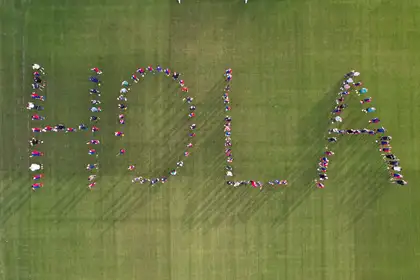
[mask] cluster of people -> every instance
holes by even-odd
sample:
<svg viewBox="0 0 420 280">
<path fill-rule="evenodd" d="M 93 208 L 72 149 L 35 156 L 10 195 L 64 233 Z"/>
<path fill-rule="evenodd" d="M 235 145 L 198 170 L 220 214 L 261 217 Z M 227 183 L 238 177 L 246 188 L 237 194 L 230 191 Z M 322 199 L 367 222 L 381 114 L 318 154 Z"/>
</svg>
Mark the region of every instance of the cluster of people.
<svg viewBox="0 0 420 280">
<path fill-rule="evenodd" d="M 121 84 L 121 88 L 117 99 L 119 102 L 117 106 L 119 110 L 118 117 L 118 122 L 122 128 L 113 134 L 117 137 L 124 137 L 123 127 L 126 123 L 126 117 L 128 106 L 128 94 L 131 90 L 131 85 L 139 82 L 149 74 L 163 74 L 175 82 L 179 84 L 181 92 L 183 93 L 183 101 L 189 106 L 188 118 L 193 120 L 196 115 L 196 107 L 193 103 L 194 98 L 187 95 L 189 91 L 188 87 L 185 85 L 185 81 L 180 78 L 181 74 L 178 72 L 173 72 L 168 68 L 163 68 L 159 65 L 154 68 L 151 64 L 145 68 L 138 68 L 131 76 L 131 82 L 124 80 Z M 142 184 L 149 183 L 150 185 L 154 185 L 158 183 L 164 183 L 168 180 L 168 176 L 164 176 L 152 178 L 148 178 L 141 176 L 137 176 L 132 179 L 132 183 L 138 183 Z M 189 133 L 189 141 L 183 153 L 183 157 L 188 157 L 190 154 L 190 150 L 193 146 L 192 140 L 196 135 L 197 124 L 193 123 L 189 125 L 190 132 Z M 176 163 L 176 167 L 171 169 L 168 175 L 171 176 L 176 176 L 180 168 L 184 166 L 184 162 L 181 160 Z M 128 171 L 136 171 L 136 165 L 128 165 Z M 125 154 L 126 150 L 121 148 L 116 156 L 120 156 Z"/>
<path fill-rule="evenodd" d="M 45 100 L 45 96 L 41 95 L 42 91 L 45 89 L 46 83 L 44 80 L 45 74 L 46 76 L 45 70 L 41 65 L 37 64 L 33 64 L 32 67 L 32 88 L 31 99 L 34 101 L 28 102 L 26 107 L 28 110 L 35 111 L 41 111 L 45 108 L 41 105 Z M 31 158 L 36 158 L 44 156 L 44 153 L 36 148 L 34 147 L 44 142 L 42 140 L 37 138 L 33 135 L 29 141 L 30 149 L 30 154 L 31 162 L 29 168 L 29 170 L 36 173 L 32 175 L 33 182 L 31 186 L 32 190 L 35 191 L 43 186 L 42 178 L 44 178 L 44 175 L 41 170 L 43 170 L 43 164 L 39 162 L 33 162 Z M 37 113 L 31 116 L 32 121 L 42 121 L 46 118 Z M 32 128 L 33 133 L 38 131 L 33 128 Z"/>
<path fill-rule="evenodd" d="M 248 185 L 254 188 L 258 188 L 261 190 L 263 190 L 265 184 L 261 181 L 251 180 L 233 181 L 232 179 L 234 176 L 232 163 L 233 161 L 231 131 L 232 117 L 228 114 L 224 119 L 224 139 L 225 137 L 224 146 L 224 151 L 226 159 L 227 164 L 225 168 L 226 170 L 226 181 L 227 185 L 235 187 L 244 186 Z M 225 112 L 231 111 L 230 100 L 229 95 L 231 87 L 230 86 L 230 82 L 232 79 L 232 70 L 233 69 L 229 68 L 225 70 L 224 76 L 226 83 L 222 97 L 225 108 Z M 277 180 L 268 181 L 267 184 L 274 187 L 277 186 L 282 185 L 284 186 L 289 184 L 287 180 Z"/>
<path fill-rule="evenodd" d="M 88 90 L 91 97 L 90 103 L 91 103 L 90 111 L 92 114 L 90 118 L 90 122 L 93 123 L 90 129 L 92 134 L 92 138 L 86 143 L 88 146 L 88 154 L 96 159 L 96 162 L 87 164 L 86 169 L 91 172 L 99 170 L 98 152 L 95 148 L 95 146 L 100 144 L 100 140 L 94 139 L 97 135 L 100 129 L 97 125 L 100 119 L 98 113 L 102 112 L 100 97 L 101 97 L 101 90 L 100 92 L 101 82 L 100 77 L 103 72 L 97 67 L 89 69 L 93 74 L 89 77 L 89 81 L 92 82 L 92 87 Z M 91 189 L 96 186 L 98 174 L 90 174 L 88 177 L 88 188 Z M 79 130 L 85 131 L 89 130 L 88 126 L 84 124 L 79 124 Z"/>
<path fill-rule="evenodd" d="M 382 154 L 384 160 L 390 173 L 390 180 L 395 183 L 402 185 L 406 185 L 408 183 L 403 179 L 402 170 L 399 159 L 392 153 L 390 144 L 391 136 L 385 136 L 386 128 L 382 127 L 357 129 L 346 129 L 332 128 L 328 130 L 329 136 L 326 140 L 329 143 L 334 143 L 338 141 L 337 135 L 358 135 L 362 134 L 379 136 L 376 142 L 379 146 L 379 150 Z M 353 70 L 344 75 L 344 76 L 335 106 L 331 113 L 331 123 L 334 124 L 342 123 L 344 119 L 340 116 L 344 109 L 349 105 L 345 103 L 346 97 L 353 93 L 360 97 L 360 105 L 368 105 L 362 108 L 361 111 L 366 114 L 376 112 L 376 108 L 370 105 L 372 101 L 372 97 L 367 97 L 368 89 L 364 87 L 362 81 L 355 81 L 360 74 L 359 72 Z M 330 156 L 334 155 L 334 152 L 330 150 L 327 146 L 318 164 L 318 178 L 314 180 L 317 188 L 325 188 L 324 182 L 328 179 L 327 173 Z M 374 117 L 367 122 L 371 125 L 380 123 L 380 118 Z M 331 134 L 335 134 L 335 136 L 331 136 Z"/>
</svg>

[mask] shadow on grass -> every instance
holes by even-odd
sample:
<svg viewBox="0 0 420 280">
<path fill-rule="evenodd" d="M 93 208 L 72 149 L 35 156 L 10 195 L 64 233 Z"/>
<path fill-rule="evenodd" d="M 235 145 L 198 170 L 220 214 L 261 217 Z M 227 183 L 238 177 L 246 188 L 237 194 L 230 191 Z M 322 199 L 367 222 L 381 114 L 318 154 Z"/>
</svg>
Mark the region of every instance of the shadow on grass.
<svg viewBox="0 0 420 280">
<path fill-rule="evenodd" d="M 66 176 L 59 176 L 60 179 L 54 183 L 56 201 L 51 207 L 45 214 L 46 216 L 53 214 L 55 222 L 59 223 L 63 221 L 68 214 L 80 203 L 88 192 L 87 187 L 83 187 L 80 185 L 80 181 L 76 173 Z M 66 188 L 62 187 L 65 186 Z"/>
<path fill-rule="evenodd" d="M 339 178 L 343 188 L 342 192 L 343 194 L 338 203 L 340 207 L 337 211 L 342 212 L 346 211 L 343 216 L 349 217 L 342 222 L 345 224 L 341 230 L 344 231 L 350 230 L 362 218 L 364 214 L 372 208 L 374 203 L 378 201 L 389 189 L 395 187 L 388 180 L 389 177 L 386 170 L 386 167 L 377 151 L 377 146 L 374 142 L 375 136 L 351 136 L 343 141 L 353 142 L 353 145 L 348 142 L 348 146 L 354 147 L 352 149 L 348 149 L 346 154 L 352 155 L 349 161 L 344 161 L 338 162 L 336 167 L 339 171 L 336 176 Z M 351 170 L 356 176 L 352 177 L 348 177 L 347 170 Z M 342 143 L 344 145 L 347 143 Z"/>
<path fill-rule="evenodd" d="M 0 207 L 0 225 L 4 225 L 12 216 L 16 215 L 23 206 L 30 201 L 32 193 L 30 187 L 31 182 L 28 180 L 27 176 L 23 175 L 18 177 L 21 179 L 11 178 L 5 178 L 3 184 L 6 185 L 6 189 L 2 193 L 3 198 Z"/>
<path fill-rule="evenodd" d="M 337 82 L 315 103 L 299 121 L 299 130 L 305 133 L 299 136 L 296 143 L 299 148 L 298 154 L 295 154 L 291 166 L 287 169 L 291 170 L 287 177 L 292 178 L 289 186 L 284 190 L 283 195 L 279 197 L 278 202 L 281 206 L 280 210 L 277 215 L 273 219 L 272 226 L 281 226 L 290 216 L 316 189 L 313 182 L 317 175 L 316 171 L 318 158 L 321 157 L 326 143 L 327 131 L 330 125 L 331 111 L 334 106 L 336 97 L 337 90 L 340 86 L 340 82 Z"/>
<path fill-rule="evenodd" d="M 273 226 L 282 224 L 298 206 L 305 201 L 315 189 L 313 185 L 313 180 L 316 175 L 316 160 L 322 152 L 325 145 L 325 137 L 330 121 L 330 113 L 334 103 L 334 97 L 340 85 L 336 85 L 324 94 L 320 101 L 313 105 L 311 110 L 300 119 L 299 126 L 301 131 L 306 131 L 306 135 L 300 137 L 297 144 L 301 149 L 287 169 L 290 171 L 287 176 L 291 185 L 284 189 L 281 196 L 272 190 L 267 190 L 260 192 L 248 187 L 234 189 L 223 183 L 214 184 L 214 182 L 224 182 L 224 154 L 218 152 L 210 157 L 216 160 L 211 162 L 211 170 L 220 170 L 219 176 L 210 174 L 200 187 L 188 194 L 188 204 L 183 218 L 183 222 L 187 229 L 200 228 L 205 231 L 218 226 L 224 222 L 228 221 L 232 223 L 240 222 L 245 223 L 273 198 L 283 205 L 282 210 L 273 220 Z M 217 143 L 215 150 L 223 151 L 223 139 L 210 143 L 205 146 Z M 222 135 L 222 123 L 218 123 L 216 133 Z M 221 100 L 215 104 L 215 108 L 221 108 Z M 213 139 L 221 139 L 216 134 Z M 306 163 L 313 162 L 312 166 Z M 318 112 L 326 112 L 322 115 Z"/>
<path fill-rule="evenodd" d="M 106 207 L 101 217 L 99 217 L 93 224 L 104 221 L 108 223 L 102 232 L 106 232 L 116 224 L 114 223 L 125 221 L 142 208 L 152 201 L 155 195 L 160 192 L 165 185 L 159 184 L 152 187 L 148 184 L 142 185 L 125 184 L 122 188 L 122 195 L 114 199 L 110 205 Z M 156 174 L 168 174 L 170 170 L 176 166 L 176 162 L 182 158 L 182 153 L 188 140 L 188 131 L 180 130 L 188 125 L 188 105 L 184 104 L 180 101 L 179 105 L 173 105 L 177 110 L 172 110 L 171 121 L 171 125 L 169 129 L 166 123 L 164 127 L 166 132 L 162 135 L 166 139 L 173 136 L 174 131 L 181 131 L 187 134 L 182 143 L 176 144 L 176 148 L 161 155 L 159 159 L 160 165 L 156 168 L 161 172 Z M 201 104 L 205 104 L 211 108 L 220 104 L 222 90 L 218 89 L 223 85 L 223 81 L 218 81 L 208 90 L 204 96 L 208 97 L 198 103 L 194 103 L 197 107 L 197 124 L 197 138 L 191 140 L 198 146 L 214 137 L 213 134 L 218 127 L 214 125 L 213 121 L 218 119 L 216 110 L 212 111 L 206 110 L 208 108 L 202 108 Z M 104 195 L 109 197 L 112 191 L 109 191 Z M 169 178 L 169 185 L 171 180 L 176 180 L 176 178 Z M 192 156 L 194 156 L 195 147 L 192 151 Z M 188 159 L 185 159 L 185 164 L 188 164 Z M 224 162 L 221 158 L 218 162 Z M 219 104 L 215 104 L 217 99 Z M 166 114 L 165 119 L 169 118 Z"/>
</svg>

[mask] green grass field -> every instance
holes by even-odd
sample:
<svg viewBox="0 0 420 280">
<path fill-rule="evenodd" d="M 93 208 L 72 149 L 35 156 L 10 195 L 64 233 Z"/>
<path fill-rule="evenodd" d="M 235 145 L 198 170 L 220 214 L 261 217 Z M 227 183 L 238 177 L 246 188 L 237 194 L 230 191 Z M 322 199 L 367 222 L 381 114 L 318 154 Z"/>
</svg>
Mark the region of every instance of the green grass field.
<svg viewBox="0 0 420 280">
<path fill-rule="evenodd" d="M 181 6 L 174 0 L 62 0 L 0 0 L 0 104 L 1 108 L 0 211 L 0 280 L 106 280 L 148 279 L 159 280 L 222 280 L 415 280 L 420 274 L 420 152 L 419 148 L 420 70 L 420 1 L 340 0 L 269 0 L 251 1 L 245 6 L 241 0 L 185 0 Z M 317 161 L 325 144 L 324 138 L 339 79 L 350 69 L 358 69 L 378 111 L 377 115 L 393 137 L 393 150 L 401 160 L 409 186 L 401 187 L 390 184 L 377 148 L 368 137 L 348 137 L 337 143 L 326 189 L 317 191 L 313 185 Z M 45 187 L 32 193 L 27 143 L 32 125 L 24 107 L 30 96 L 31 68 L 33 62 L 42 63 L 48 71 L 45 110 L 48 124 L 64 123 L 73 127 L 89 119 L 89 68 L 97 66 L 104 70 L 100 141 L 100 166 L 98 186 L 92 191 L 87 190 L 87 133 L 43 135 Z M 182 73 L 197 106 L 197 144 L 178 176 L 158 187 L 131 184 L 127 165 L 134 161 L 145 175 L 151 176 L 172 166 L 181 154 L 185 139 L 185 111 L 173 85 L 166 79 L 151 77 L 131 90 L 129 97 L 129 113 L 123 141 L 115 137 L 119 83 L 138 67 L 149 64 L 167 66 Z M 288 188 L 263 192 L 250 188 L 232 189 L 224 183 L 222 72 L 227 67 L 233 68 L 232 105 L 235 165 L 238 178 L 289 179 Z M 360 110 L 355 97 L 347 125 L 356 128 L 368 119 Z M 114 156 L 122 145 L 128 150 L 124 158 Z"/>
</svg>

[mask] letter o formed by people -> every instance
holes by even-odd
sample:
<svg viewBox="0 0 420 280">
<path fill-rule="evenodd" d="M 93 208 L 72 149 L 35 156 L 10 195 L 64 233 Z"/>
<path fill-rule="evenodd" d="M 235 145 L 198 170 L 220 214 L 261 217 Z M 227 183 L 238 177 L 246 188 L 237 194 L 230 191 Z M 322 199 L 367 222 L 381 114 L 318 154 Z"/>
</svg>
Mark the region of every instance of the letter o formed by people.
<svg viewBox="0 0 420 280">
<path fill-rule="evenodd" d="M 169 178 L 177 175 L 179 171 L 184 165 L 183 159 L 189 156 L 191 148 L 194 146 L 193 141 L 196 135 L 195 130 L 198 128 L 194 122 L 196 106 L 192 103 L 195 98 L 188 96 L 188 88 L 182 78 L 180 73 L 176 72 L 172 72 L 169 68 L 163 68 L 159 66 L 154 67 L 150 65 L 144 68 L 138 68 L 131 76 L 129 80 L 122 81 L 118 99 L 118 118 L 119 128 L 114 134 L 115 137 L 124 137 L 124 127 L 126 124 L 127 120 L 126 116 L 128 111 L 128 94 L 131 90 L 131 87 L 141 82 L 149 76 L 158 75 L 163 75 L 179 85 L 181 97 L 187 108 L 188 106 L 188 112 L 185 117 L 189 119 L 187 123 L 188 127 L 188 134 L 186 137 L 185 147 L 176 164 L 169 170 L 168 174 L 160 174 L 155 177 L 150 178 L 144 177 L 138 173 L 137 167 L 135 162 L 132 162 L 127 168 L 129 172 L 133 174 L 131 181 L 133 183 L 146 184 L 155 185 L 159 183 L 165 183 Z M 118 152 L 117 156 L 123 156 L 127 153 L 130 153 L 123 147 L 121 147 Z"/>
</svg>

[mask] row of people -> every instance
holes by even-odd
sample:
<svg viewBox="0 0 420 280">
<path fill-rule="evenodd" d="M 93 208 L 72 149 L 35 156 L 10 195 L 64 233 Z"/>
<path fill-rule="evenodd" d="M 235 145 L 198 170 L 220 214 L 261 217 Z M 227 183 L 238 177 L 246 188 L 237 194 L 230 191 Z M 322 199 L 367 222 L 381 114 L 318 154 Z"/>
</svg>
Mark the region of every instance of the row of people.
<svg viewBox="0 0 420 280">
<path fill-rule="evenodd" d="M 33 102 L 28 102 L 27 107 L 28 110 L 41 111 L 45 108 L 37 102 L 44 102 L 46 97 L 40 93 L 45 89 L 46 83 L 44 79 L 46 74 L 45 69 L 40 65 L 36 63 L 32 65 L 32 76 L 33 80 L 31 86 L 32 84 L 31 100 L 32 98 Z M 43 164 L 39 162 L 31 162 L 29 168 L 30 172 L 35 172 L 37 173 L 31 176 L 34 182 L 30 188 L 34 191 L 44 186 L 44 184 L 41 180 L 45 177 L 43 173 L 39 173 L 43 168 Z M 30 153 L 29 157 L 31 158 L 44 156 L 43 152 L 37 149 L 33 149 L 34 146 L 43 143 L 43 141 L 34 137 L 29 140 L 30 148 Z M 31 118 L 32 121 L 42 121 L 46 118 L 38 114 L 34 114 Z M 32 128 L 32 132 L 36 132 L 39 130 Z"/>
<path fill-rule="evenodd" d="M 249 186 L 263 190 L 265 185 L 263 182 L 255 180 L 251 180 L 233 181 L 232 178 L 234 177 L 233 162 L 234 160 L 232 150 L 232 140 L 231 136 L 232 128 L 232 117 L 228 114 L 224 119 L 224 151 L 227 164 L 225 168 L 226 174 L 226 181 L 227 185 L 235 187 L 245 186 Z M 231 87 L 230 88 L 230 83 L 233 77 L 231 68 L 227 68 L 224 73 L 224 78 L 226 82 L 223 93 L 222 97 L 226 112 L 231 111 L 231 104 L 229 95 Z M 277 179 L 266 182 L 270 186 L 288 185 L 288 180 L 279 180 Z"/>
<path fill-rule="evenodd" d="M 139 67 L 131 76 L 131 81 L 135 84 L 141 82 L 139 81 L 147 76 L 145 75 L 153 75 L 162 73 L 179 84 L 181 92 L 185 94 L 189 92 L 189 88 L 185 84 L 184 80 L 179 78 L 182 75 L 178 72 L 173 72 L 168 68 L 163 69 L 159 64 L 156 68 L 150 65 L 145 68 Z M 128 106 L 128 94 L 131 90 L 131 84 L 125 79 L 121 84 L 121 88 L 119 92 L 119 96 L 117 97 L 119 113 L 118 114 L 118 122 L 122 127 L 120 131 L 115 132 L 115 136 L 122 137 L 125 135 L 122 130 L 126 122 L 126 118 Z M 147 183 L 154 185 L 157 183 L 165 183 L 169 179 L 165 176 L 158 178 L 146 178 L 142 176 L 138 176 L 132 179 L 132 183 L 138 183 L 142 184 Z M 196 116 L 196 106 L 192 104 L 194 99 L 193 97 L 187 96 L 182 98 L 189 106 L 189 111 L 188 116 L 190 120 Z M 179 169 L 184 165 L 183 160 L 176 163 L 176 167 L 170 170 L 169 175 L 173 176 L 177 175 Z M 192 138 L 196 136 L 195 130 L 197 129 L 197 125 L 193 123 L 189 127 L 190 129 L 189 138 Z M 193 147 L 192 141 L 186 145 L 186 149 L 183 154 L 184 157 L 188 157 L 190 153 L 189 149 Z M 129 164 L 128 169 L 130 171 L 135 171 L 137 166 Z M 125 154 L 125 149 L 120 149 L 119 155 Z"/>
<path fill-rule="evenodd" d="M 100 100 L 101 94 L 100 88 L 102 83 L 100 77 L 103 73 L 98 67 L 94 67 L 90 69 L 93 75 L 89 77 L 89 81 L 92 81 L 93 87 L 89 89 L 89 93 L 92 97 L 90 101 L 91 105 L 90 112 L 94 114 L 90 117 L 91 122 L 94 121 L 95 125 L 91 126 L 91 139 L 86 143 L 88 146 L 88 155 L 93 156 L 95 163 L 89 163 L 86 168 L 89 171 L 99 170 L 99 166 L 98 151 L 92 146 L 100 144 L 100 140 L 95 139 L 100 129 L 96 126 L 100 119 L 97 113 L 102 112 L 102 108 L 98 105 L 102 104 Z M 97 182 L 98 174 L 90 174 L 88 178 L 88 188 L 91 189 L 96 186 Z M 83 124 L 79 125 L 79 129 L 84 130 L 88 130 L 87 126 Z"/>
<path fill-rule="evenodd" d="M 387 163 L 390 171 L 391 180 L 396 183 L 403 185 L 407 184 L 407 182 L 401 179 L 404 177 L 399 173 L 395 173 L 395 168 L 401 171 L 398 160 L 391 152 L 391 148 L 389 142 L 392 138 L 391 136 L 383 136 L 386 131 L 385 127 L 378 127 L 378 128 L 348 129 L 333 128 L 328 130 L 328 134 L 345 135 L 358 135 L 362 134 L 371 135 L 382 135 L 376 141 L 380 146 L 379 150 L 383 153 L 382 155 Z M 336 101 L 336 105 L 332 112 L 331 123 L 340 123 L 344 120 L 340 115 L 348 106 L 345 102 L 345 98 L 353 92 L 358 96 L 362 96 L 368 92 L 368 89 L 364 87 L 362 81 L 353 81 L 361 74 L 358 72 L 353 70 L 346 74 L 345 75 L 340 88 L 339 97 Z M 324 181 L 328 180 L 327 172 L 329 161 L 328 157 L 335 154 L 327 146 L 324 152 L 324 156 L 320 158 L 318 165 L 318 177 L 315 181 L 317 188 L 325 188 Z M 369 104 L 372 102 L 372 97 L 366 97 L 360 100 L 360 105 Z M 377 111 L 375 107 L 362 108 L 362 112 L 367 113 L 373 113 Z M 369 120 L 369 124 L 376 124 L 380 123 L 380 119 L 376 117 Z M 337 137 L 327 137 L 327 143 L 334 143 L 338 141 Z M 391 158 L 391 161 L 387 160 Z"/>
</svg>

